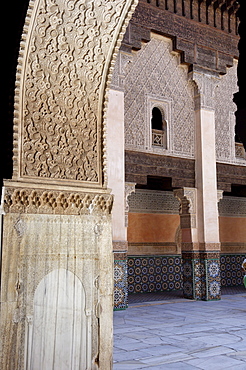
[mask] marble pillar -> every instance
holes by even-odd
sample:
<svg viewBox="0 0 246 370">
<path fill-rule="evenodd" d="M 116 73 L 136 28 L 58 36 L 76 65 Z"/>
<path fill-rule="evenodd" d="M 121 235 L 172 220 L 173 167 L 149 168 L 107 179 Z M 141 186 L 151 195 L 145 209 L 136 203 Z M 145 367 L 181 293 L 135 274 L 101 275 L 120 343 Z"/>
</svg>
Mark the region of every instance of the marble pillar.
<svg viewBox="0 0 246 370">
<path fill-rule="evenodd" d="M 188 298 L 206 300 L 216 300 L 220 299 L 220 267 L 219 263 L 220 255 L 219 223 L 218 218 L 216 166 L 215 139 L 215 125 L 213 99 L 215 86 L 219 83 L 219 76 L 208 74 L 202 71 L 197 72 L 193 71 L 190 76 L 194 84 L 195 96 L 196 145 L 196 188 L 192 189 L 186 188 L 178 190 L 175 193 L 181 203 L 180 212 L 182 239 L 182 256 L 183 262 L 184 296 Z"/>
<path fill-rule="evenodd" d="M 109 98 L 107 112 L 107 164 L 108 186 L 112 191 L 114 198 L 114 203 L 112 211 L 112 232 L 114 259 L 114 309 L 117 310 L 126 308 L 128 304 L 127 266 L 127 251 L 128 247 L 127 238 L 127 231 L 125 223 L 125 172 L 124 149 L 124 92 L 119 90 L 115 90 L 111 88 L 109 92 Z"/>
</svg>

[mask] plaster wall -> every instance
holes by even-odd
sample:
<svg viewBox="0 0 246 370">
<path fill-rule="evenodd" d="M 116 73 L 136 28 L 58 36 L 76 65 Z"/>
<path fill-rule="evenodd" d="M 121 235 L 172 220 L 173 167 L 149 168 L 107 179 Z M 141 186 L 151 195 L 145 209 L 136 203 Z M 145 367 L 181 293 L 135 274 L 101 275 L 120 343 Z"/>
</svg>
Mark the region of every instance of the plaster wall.
<svg viewBox="0 0 246 370">
<path fill-rule="evenodd" d="M 129 222 L 128 231 L 128 243 L 140 242 L 151 243 L 171 242 L 175 242 L 175 235 L 180 222 L 179 215 L 150 214 L 145 214 L 129 213 L 128 218 Z"/>
<path fill-rule="evenodd" d="M 220 237 L 221 243 L 225 242 L 238 243 L 245 243 L 246 241 L 246 218 L 236 217 L 220 217 L 219 219 Z"/>
</svg>

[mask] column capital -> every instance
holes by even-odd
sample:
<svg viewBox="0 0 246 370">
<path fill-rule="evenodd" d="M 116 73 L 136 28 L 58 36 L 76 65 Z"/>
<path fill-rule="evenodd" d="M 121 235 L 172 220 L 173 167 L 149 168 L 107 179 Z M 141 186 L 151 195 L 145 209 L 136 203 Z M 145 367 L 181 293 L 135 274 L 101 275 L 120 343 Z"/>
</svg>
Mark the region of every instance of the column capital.
<svg viewBox="0 0 246 370">
<path fill-rule="evenodd" d="M 174 191 L 174 195 L 180 202 L 181 206 L 180 210 L 180 214 L 186 213 L 195 214 L 196 212 L 196 197 L 197 189 L 195 188 L 183 187 L 185 188 L 175 189 Z M 188 205 L 187 203 L 186 201 L 188 201 Z"/>
<path fill-rule="evenodd" d="M 125 182 L 125 227 L 128 227 L 128 217 L 129 207 L 128 198 L 131 193 L 135 193 L 135 189 L 136 183 L 130 182 Z"/>
<path fill-rule="evenodd" d="M 183 188 L 174 190 L 174 196 L 179 200 L 180 204 L 180 208 L 179 212 L 182 217 L 181 221 L 181 228 L 195 228 L 196 226 L 197 201 L 197 189 L 195 188 L 191 188 L 185 187 Z M 186 220 L 191 224 L 187 225 L 186 226 L 187 222 L 184 222 L 183 216 L 185 216 L 186 215 L 190 215 L 190 218 Z"/>
<path fill-rule="evenodd" d="M 217 201 L 219 204 L 220 200 L 224 199 L 223 198 L 223 194 L 224 190 L 217 190 Z"/>
<path fill-rule="evenodd" d="M 206 73 L 202 71 L 193 71 L 189 73 L 189 78 L 191 82 L 193 82 L 195 89 L 194 102 L 195 100 L 195 110 L 201 109 L 203 108 L 211 110 L 215 109 L 214 108 L 214 104 L 215 98 L 214 100 L 215 89 L 218 85 L 220 80 L 219 75 L 215 74 Z"/>
</svg>

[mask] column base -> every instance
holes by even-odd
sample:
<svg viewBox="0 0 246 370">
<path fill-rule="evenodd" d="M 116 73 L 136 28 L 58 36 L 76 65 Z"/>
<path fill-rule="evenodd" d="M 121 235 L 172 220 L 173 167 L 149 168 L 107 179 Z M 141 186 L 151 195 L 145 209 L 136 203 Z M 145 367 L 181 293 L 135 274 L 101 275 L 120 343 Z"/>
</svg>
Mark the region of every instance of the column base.
<svg viewBox="0 0 246 370">
<path fill-rule="evenodd" d="M 221 300 L 220 266 L 220 251 L 193 251 L 187 252 L 182 252 L 183 268 L 183 284 L 184 298 L 190 299 L 211 301 L 209 300 Z"/>
</svg>

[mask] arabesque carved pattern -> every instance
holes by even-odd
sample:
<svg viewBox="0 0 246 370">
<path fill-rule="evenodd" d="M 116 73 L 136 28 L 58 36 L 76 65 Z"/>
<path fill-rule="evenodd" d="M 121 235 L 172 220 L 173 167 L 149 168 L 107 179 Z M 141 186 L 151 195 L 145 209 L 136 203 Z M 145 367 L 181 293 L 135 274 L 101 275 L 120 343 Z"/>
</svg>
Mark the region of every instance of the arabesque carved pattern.
<svg viewBox="0 0 246 370">
<path fill-rule="evenodd" d="M 187 68 L 179 65 L 180 62 L 178 54 L 171 54 L 172 48 L 171 41 L 153 34 L 152 35 L 151 41 L 143 45 L 141 50 L 134 54 L 131 63 L 126 67 L 125 88 L 125 132 L 126 150 L 147 151 L 153 152 L 152 144 L 149 148 L 150 122 L 148 119 L 147 102 L 148 97 L 162 101 L 170 102 L 170 108 L 172 112 L 168 125 L 170 132 L 170 145 L 164 155 L 170 155 L 172 154 L 184 157 L 194 157 L 194 96 L 192 85 L 188 83 Z"/>
<path fill-rule="evenodd" d="M 100 182 L 101 158 L 103 97 L 106 81 L 110 77 L 109 68 L 111 61 L 115 58 L 114 52 L 118 46 L 120 39 L 117 35 L 116 28 L 121 26 L 118 31 L 122 31 L 126 25 L 124 12 L 126 7 L 124 2 L 117 0 L 112 3 L 106 0 L 93 1 L 89 0 L 40 0 L 32 3 L 34 10 L 29 14 L 32 24 L 31 31 L 24 33 L 22 45 L 24 52 L 20 58 L 18 69 L 20 73 L 20 101 L 16 103 L 17 113 L 22 116 L 18 109 L 24 108 L 24 113 L 18 129 L 24 132 L 21 145 L 22 155 L 20 162 L 20 176 L 37 177 L 96 182 Z M 135 0 L 130 0 L 127 5 L 137 4 Z M 23 69 L 23 59 L 26 64 Z"/>
<path fill-rule="evenodd" d="M 230 163 L 235 163 L 236 160 L 235 155 L 235 114 L 236 106 L 233 102 L 233 95 L 237 89 L 237 63 L 238 62 L 234 61 L 234 66 L 228 69 L 227 74 L 223 76 L 221 76 L 219 84 L 215 91 L 215 123 L 216 145 L 216 156 L 218 161 Z"/>
<path fill-rule="evenodd" d="M 49 190 L 18 188 L 6 188 L 4 200 L 4 211 L 13 213 L 54 214 L 74 215 L 96 213 L 111 213 L 113 201 L 113 196 L 109 194 L 78 193 L 65 192 Z"/>
</svg>

